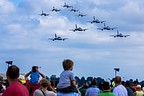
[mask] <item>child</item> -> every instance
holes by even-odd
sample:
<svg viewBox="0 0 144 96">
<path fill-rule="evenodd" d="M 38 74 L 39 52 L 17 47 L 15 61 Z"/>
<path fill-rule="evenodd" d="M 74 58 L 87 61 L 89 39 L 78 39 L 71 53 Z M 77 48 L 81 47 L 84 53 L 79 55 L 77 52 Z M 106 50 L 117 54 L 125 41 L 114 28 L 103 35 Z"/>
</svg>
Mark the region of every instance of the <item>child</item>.
<svg viewBox="0 0 144 96">
<path fill-rule="evenodd" d="M 80 93 L 80 92 L 77 87 L 76 85 L 76 81 L 74 77 L 74 74 L 72 73 L 73 67 L 73 61 L 69 59 L 67 59 L 63 61 L 63 67 L 64 71 L 60 74 L 60 78 L 57 86 L 58 91 L 63 92 L 67 92 L 65 93 L 71 92 L 75 92 Z"/>
<path fill-rule="evenodd" d="M 41 83 L 39 81 L 40 75 L 42 78 L 46 78 L 45 75 L 38 71 L 38 66 L 33 66 L 31 71 L 26 74 L 25 76 L 26 82 L 26 86 L 29 91 L 29 96 L 33 96 L 33 92 L 37 89 L 41 87 Z M 28 80 L 28 76 L 30 75 L 30 80 Z"/>
<path fill-rule="evenodd" d="M 38 71 L 38 66 L 33 66 L 31 71 L 25 75 L 25 79 L 26 78 L 30 75 L 30 84 L 34 84 L 32 85 L 37 84 L 39 83 L 40 74 L 42 77 L 42 78 L 46 78 L 45 77 L 42 73 Z"/>
</svg>

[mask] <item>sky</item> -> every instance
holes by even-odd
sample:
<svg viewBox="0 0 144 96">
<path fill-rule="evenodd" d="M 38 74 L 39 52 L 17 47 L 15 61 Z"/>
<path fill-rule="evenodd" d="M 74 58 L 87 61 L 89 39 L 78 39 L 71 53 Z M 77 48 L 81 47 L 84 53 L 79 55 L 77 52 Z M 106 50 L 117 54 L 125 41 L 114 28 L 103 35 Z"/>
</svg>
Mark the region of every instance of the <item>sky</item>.
<svg viewBox="0 0 144 96">
<path fill-rule="evenodd" d="M 0 73 L 5 73 L 8 66 L 6 62 L 12 60 L 14 65 L 16 65 L 20 68 L 20 72 L 25 74 L 31 70 L 31 67 L 35 65 L 40 67 L 39 70 L 47 76 L 55 75 L 58 77 L 63 70 L 62 65 L 62 61 L 65 59 L 71 59 L 74 63 L 74 67 L 73 71 L 76 76 L 83 77 L 100 77 L 105 79 L 112 78 L 115 76 L 114 68 L 120 68 L 120 71 L 116 74 L 121 76 L 123 80 L 136 79 L 143 80 L 144 78 L 143 72 L 144 62 L 144 22 L 144 1 L 142 0 L 0 0 Z M 101 31 L 96 28 L 102 28 L 104 24 L 92 24 L 86 21 L 93 21 L 93 15 L 97 19 L 106 21 L 106 25 L 113 27 L 118 27 L 114 30 L 107 30 Z M 75 13 L 68 10 L 71 10 L 63 7 L 64 3 L 71 5 L 76 9 L 78 9 L 82 13 L 87 15 L 83 17 L 78 17 L 78 12 Z M 63 38 L 69 38 L 64 41 L 53 41 L 48 38 L 53 38 L 55 33 Z M 114 38 L 110 36 L 116 34 L 117 30 L 121 33 L 125 35 L 131 35 L 126 38 Z M 85 28 L 89 30 L 79 32 L 74 32 L 69 30 L 75 28 L 75 23 L 79 27 Z M 53 6 L 61 10 L 59 12 L 51 12 Z M 51 14 L 48 16 L 42 16 L 40 15 L 42 11 Z"/>
</svg>

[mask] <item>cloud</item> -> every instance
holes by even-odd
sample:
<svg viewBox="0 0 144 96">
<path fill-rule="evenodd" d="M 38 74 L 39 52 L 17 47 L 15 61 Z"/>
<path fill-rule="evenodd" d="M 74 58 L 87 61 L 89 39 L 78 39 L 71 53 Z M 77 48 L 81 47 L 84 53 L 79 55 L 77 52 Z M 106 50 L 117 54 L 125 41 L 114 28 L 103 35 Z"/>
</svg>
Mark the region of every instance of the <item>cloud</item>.
<svg viewBox="0 0 144 96">
<path fill-rule="evenodd" d="M 1 47 L 0 56 L 2 57 L 2 61 L 8 60 L 14 60 L 17 65 L 21 68 L 23 73 L 26 73 L 30 69 L 32 65 L 43 66 L 41 71 L 49 75 L 55 74 L 57 75 L 61 72 L 62 68 L 60 68 L 62 60 L 66 58 L 71 58 L 76 63 L 74 72 L 80 76 L 105 76 L 113 77 L 111 70 L 115 67 L 119 67 L 123 70 L 128 70 L 125 68 L 129 68 L 128 78 L 130 77 L 130 70 L 139 70 L 139 68 L 136 68 L 137 65 L 142 66 L 143 58 L 142 60 L 143 54 L 144 43 L 143 22 L 143 7 L 142 5 L 144 2 L 140 0 L 135 1 L 135 0 L 130 1 L 128 0 L 117 1 L 113 0 L 108 1 L 106 0 L 87 0 L 81 1 L 73 0 L 75 1 L 54 0 L 37 0 L 37 2 L 34 0 L 21 0 L 21 2 L 17 4 L 11 1 L 7 0 L 0 0 L 0 27 L 1 25 L 0 33 L 0 37 Z M 103 31 L 96 29 L 103 27 L 103 24 L 91 24 L 86 21 L 93 20 L 93 16 L 101 20 L 106 20 L 106 24 L 112 27 L 118 27 L 116 30 L 109 30 Z M 61 6 L 66 2 L 68 4 L 73 6 L 78 9 L 83 13 L 87 13 L 86 17 L 82 18 L 76 17 L 77 13 L 72 13 L 67 10 Z M 118 31 L 124 34 L 129 34 L 130 36 L 126 38 L 115 38 L 108 36 L 116 33 L 117 29 Z M 53 38 L 55 33 L 59 36 L 63 37 L 68 39 L 64 41 L 52 41 L 47 38 Z M 69 30 L 75 28 L 75 24 L 80 27 L 89 29 L 84 32 L 73 32 Z M 54 5 L 62 10 L 59 12 L 54 12 L 50 11 Z M 42 10 L 50 14 L 50 15 L 45 17 L 40 15 Z M 98 71 L 96 72 L 91 71 L 85 72 L 87 68 Z M 140 78 L 136 74 L 131 77 Z M 124 76 L 125 72 L 121 71 L 121 75 Z M 105 72 L 102 72 L 101 69 L 106 70 Z M 46 70 L 50 70 L 48 74 Z M 81 73 L 78 72 L 81 68 Z M 6 67 L 2 64 L 3 68 Z M 107 74 L 109 72 L 112 74 Z M 52 71 L 57 70 L 58 71 Z"/>
</svg>

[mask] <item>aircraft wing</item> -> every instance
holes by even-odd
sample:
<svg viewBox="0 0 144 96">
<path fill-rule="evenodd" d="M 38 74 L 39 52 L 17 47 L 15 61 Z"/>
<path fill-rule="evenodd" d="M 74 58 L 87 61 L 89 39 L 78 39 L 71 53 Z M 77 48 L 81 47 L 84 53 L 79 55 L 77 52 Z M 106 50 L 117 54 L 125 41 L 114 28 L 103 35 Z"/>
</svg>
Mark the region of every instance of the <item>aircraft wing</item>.
<svg viewBox="0 0 144 96">
<path fill-rule="evenodd" d="M 93 23 L 92 21 L 88 21 L 86 22 Z"/>
<path fill-rule="evenodd" d="M 105 21 L 99 21 L 102 23 L 107 22 Z"/>
<path fill-rule="evenodd" d="M 89 30 L 87 29 L 83 29 L 83 31 Z"/>
<path fill-rule="evenodd" d="M 124 37 L 131 36 L 129 35 L 124 35 Z"/>
<path fill-rule="evenodd" d="M 118 28 L 116 27 L 110 29 L 113 29 L 111 30 Z"/>
<path fill-rule="evenodd" d="M 105 30 L 102 28 L 97 28 L 97 30 Z"/>
<path fill-rule="evenodd" d="M 52 38 L 48 38 L 48 40 L 50 40 L 54 41 L 56 39 Z"/>
<path fill-rule="evenodd" d="M 69 38 L 63 38 L 63 41 L 67 39 Z"/>
<path fill-rule="evenodd" d="M 47 13 L 48 14 L 44 14 L 47 16 L 51 15 Z"/>
<path fill-rule="evenodd" d="M 71 29 L 69 30 L 75 32 L 77 30 L 73 29 Z"/>
<path fill-rule="evenodd" d="M 115 38 L 116 37 L 118 36 L 115 35 L 109 35 Z"/>
</svg>

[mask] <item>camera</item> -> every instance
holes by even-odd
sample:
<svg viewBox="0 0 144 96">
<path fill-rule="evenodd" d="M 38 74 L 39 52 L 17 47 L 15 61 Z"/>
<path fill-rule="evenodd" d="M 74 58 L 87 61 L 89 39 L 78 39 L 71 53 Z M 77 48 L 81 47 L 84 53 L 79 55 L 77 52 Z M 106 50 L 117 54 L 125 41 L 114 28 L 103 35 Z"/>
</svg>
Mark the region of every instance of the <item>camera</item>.
<svg viewBox="0 0 144 96">
<path fill-rule="evenodd" d="M 6 61 L 6 63 L 12 65 L 13 61 Z"/>
</svg>

